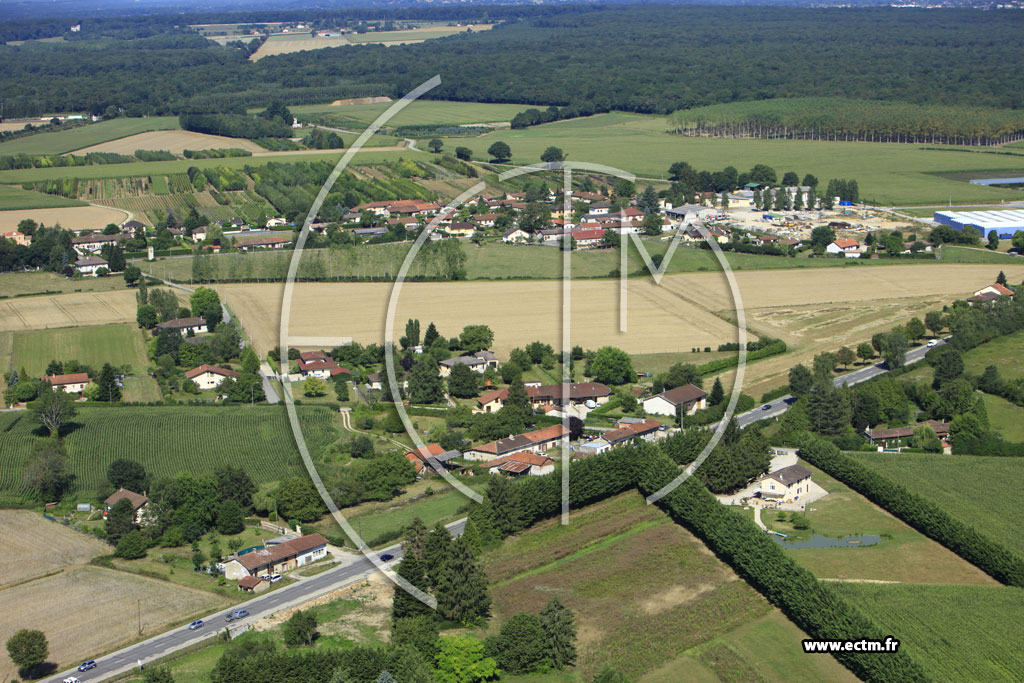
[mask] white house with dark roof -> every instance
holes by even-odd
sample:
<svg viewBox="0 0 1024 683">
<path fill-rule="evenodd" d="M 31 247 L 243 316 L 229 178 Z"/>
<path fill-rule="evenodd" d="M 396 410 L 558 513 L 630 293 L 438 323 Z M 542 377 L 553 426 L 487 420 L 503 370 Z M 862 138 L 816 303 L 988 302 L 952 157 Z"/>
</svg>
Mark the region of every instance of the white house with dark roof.
<svg viewBox="0 0 1024 683">
<path fill-rule="evenodd" d="M 52 375 L 42 378 L 47 382 L 55 389 L 59 389 L 67 393 L 74 393 L 81 394 L 84 390 L 85 386 L 91 382 L 91 377 L 86 373 L 74 373 L 70 374 Z"/>
<path fill-rule="evenodd" d="M 217 388 L 225 378 L 229 378 L 233 379 L 239 376 L 238 372 L 228 369 L 205 364 L 185 372 L 186 378 L 192 381 L 202 390 L 209 390 Z"/>
<path fill-rule="evenodd" d="M 196 316 L 175 319 L 162 322 L 156 325 L 157 332 L 169 329 L 178 330 L 183 336 L 188 334 L 190 330 L 195 334 L 205 333 L 209 331 L 206 319 Z"/>
<path fill-rule="evenodd" d="M 774 471 L 764 475 L 758 480 L 758 489 L 763 499 L 778 500 L 784 502 L 791 502 L 799 500 L 801 496 L 806 497 L 811 493 L 810 485 L 812 473 L 808 468 L 795 464 Z"/>
<path fill-rule="evenodd" d="M 273 545 L 267 545 L 262 549 L 237 556 L 224 563 L 224 576 L 230 580 L 237 580 L 249 576 L 265 576 L 294 569 L 328 557 L 327 541 L 322 535 L 315 533 Z"/>
<path fill-rule="evenodd" d="M 106 508 L 104 512 L 104 517 L 121 499 L 127 499 L 131 505 L 135 513 L 134 520 L 136 524 L 142 524 L 145 516 L 145 509 L 149 499 L 145 495 L 136 493 L 126 489 L 121 488 L 104 500 Z"/>
<path fill-rule="evenodd" d="M 74 264 L 76 269 L 84 275 L 89 275 L 94 277 L 98 276 L 98 272 L 100 268 L 107 268 L 109 271 L 109 265 L 106 260 L 97 256 L 90 255 L 81 257 Z"/>
<path fill-rule="evenodd" d="M 482 350 L 470 356 L 462 356 L 454 358 L 442 360 L 439 364 L 439 376 L 446 377 L 450 375 L 453 368 L 457 365 L 465 365 L 474 371 L 483 374 L 488 367 L 496 369 L 499 367 L 499 362 L 496 356 L 491 352 L 486 350 Z"/>
<path fill-rule="evenodd" d="M 698 410 L 706 408 L 706 392 L 692 384 L 687 384 L 661 393 L 643 400 L 643 409 L 650 414 L 672 416 L 676 415 L 679 407 L 682 406 L 684 414 L 692 414 Z"/>
</svg>

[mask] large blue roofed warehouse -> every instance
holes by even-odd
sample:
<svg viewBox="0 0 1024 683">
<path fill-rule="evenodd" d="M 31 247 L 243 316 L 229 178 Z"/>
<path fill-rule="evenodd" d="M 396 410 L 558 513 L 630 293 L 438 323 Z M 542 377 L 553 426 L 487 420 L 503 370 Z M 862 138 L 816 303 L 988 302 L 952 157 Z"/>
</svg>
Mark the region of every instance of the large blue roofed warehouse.
<svg viewBox="0 0 1024 683">
<path fill-rule="evenodd" d="M 994 210 L 992 211 L 938 211 L 934 213 L 933 220 L 937 223 L 947 225 L 957 230 L 961 230 L 968 225 L 976 227 L 985 237 L 994 229 L 1002 239 L 1009 239 L 1015 232 L 1024 230 L 1024 210 Z"/>
</svg>

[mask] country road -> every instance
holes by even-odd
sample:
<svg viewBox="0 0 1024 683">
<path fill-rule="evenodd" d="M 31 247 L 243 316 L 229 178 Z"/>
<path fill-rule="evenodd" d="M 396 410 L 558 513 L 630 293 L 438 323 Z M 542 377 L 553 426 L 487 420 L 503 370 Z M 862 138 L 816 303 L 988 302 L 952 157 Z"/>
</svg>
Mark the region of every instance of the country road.
<svg viewBox="0 0 1024 683">
<path fill-rule="evenodd" d="M 96 669 L 80 673 L 75 669 L 70 669 L 45 679 L 49 683 L 61 683 L 65 677 L 75 676 L 83 683 L 105 680 L 136 668 L 141 660 L 143 665 L 201 641 L 214 638 L 222 633 L 227 624 L 224 619 L 225 615 L 237 609 L 246 609 L 251 614 L 241 623 L 252 622 L 280 611 L 298 606 L 320 596 L 361 580 L 376 570 L 373 562 L 365 556 L 359 559 L 249 600 L 218 611 L 207 616 L 203 627 L 194 631 L 188 630 L 187 624 L 96 659 L 98 665 Z M 400 543 L 371 554 L 392 554 L 395 559 L 388 562 L 390 568 L 402 555 Z M 463 519 L 446 525 L 453 535 L 461 534 L 467 520 Z"/>
</svg>

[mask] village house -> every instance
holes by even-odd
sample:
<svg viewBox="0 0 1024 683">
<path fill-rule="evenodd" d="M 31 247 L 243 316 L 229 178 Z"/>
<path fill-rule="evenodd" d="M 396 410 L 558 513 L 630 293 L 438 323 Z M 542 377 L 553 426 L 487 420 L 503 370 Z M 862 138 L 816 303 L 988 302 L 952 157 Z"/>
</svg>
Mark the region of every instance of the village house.
<svg viewBox="0 0 1024 683">
<path fill-rule="evenodd" d="M 126 233 L 119 233 L 112 235 L 108 235 L 100 233 L 95 233 L 87 235 L 72 238 L 72 247 L 80 254 L 84 255 L 100 251 L 102 247 L 108 244 L 118 244 L 128 239 L 130 235 Z"/>
<path fill-rule="evenodd" d="M 104 500 L 106 508 L 104 512 L 104 517 L 121 499 L 127 499 L 131 505 L 134 512 L 134 522 L 138 525 L 142 525 L 145 515 L 145 509 L 148 503 L 148 499 L 145 495 L 136 493 L 126 489 L 120 488 Z"/>
<path fill-rule="evenodd" d="M 643 410 L 650 414 L 669 416 L 675 416 L 681 406 L 684 414 L 690 415 L 698 410 L 705 409 L 707 393 L 693 384 L 687 384 L 658 394 L 643 400 Z"/>
<path fill-rule="evenodd" d="M 109 272 L 109 265 L 107 261 L 97 256 L 81 256 L 75 263 L 75 267 L 81 274 L 97 277 L 101 268 L 106 268 Z"/>
<path fill-rule="evenodd" d="M 590 204 L 587 209 L 588 215 L 606 215 L 610 213 L 611 207 L 611 203 L 603 199 L 601 200 Z"/>
<path fill-rule="evenodd" d="M 240 374 L 233 370 L 204 364 L 185 372 L 186 379 L 193 381 L 200 390 L 209 390 L 217 388 L 225 378 L 236 379 Z"/>
<path fill-rule="evenodd" d="M 125 222 L 121 224 L 122 229 L 130 233 L 134 233 L 135 231 L 140 229 L 145 230 L 146 226 L 141 222 L 137 220 L 132 219 Z"/>
<path fill-rule="evenodd" d="M 988 294 L 992 294 L 998 297 L 1006 296 L 1007 297 L 1012 298 L 1014 294 L 1014 291 L 1003 285 L 995 283 L 974 292 L 974 296 L 982 296 Z"/>
<path fill-rule="evenodd" d="M 568 436 L 568 430 L 562 423 L 544 428 L 494 441 L 468 449 L 463 453 L 463 457 L 468 460 L 491 460 L 505 456 L 510 456 L 526 451 L 544 451 L 556 447 L 561 441 L 564 436 Z"/>
<path fill-rule="evenodd" d="M 162 322 L 156 325 L 156 330 L 159 332 L 168 329 L 174 329 L 179 331 L 183 336 L 188 334 L 190 330 L 193 334 L 199 334 L 208 332 L 207 322 L 203 317 L 193 316 L 192 317 L 180 318 Z"/>
<path fill-rule="evenodd" d="M 617 423 L 617 428 L 602 434 L 600 438 L 612 447 L 624 445 L 637 439 L 645 441 L 654 441 L 664 436 L 664 425 L 652 419 L 624 418 Z"/>
<path fill-rule="evenodd" d="M 593 407 L 606 403 L 611 395 L 611 389 L 604 384 L 593 382 L 559 385 L 526 386 L 525 390 L 533 408 L 542 409 L 549 404 L 559 406 L 567 405 L 572 406 L 585 405 L 592 402 Z M 498 389 L 481 395 L 473 412 L 477 413 L 488 412 L 495 412 L 503 406 L 508 393 L 508 389 Z M 567 401 L 563 400 L 563 394 L 568 394 Z"/>
<path fill-rule="evenodd" d="M 540 476 L 549 474 L 554 471 L 554 462 L 551 458 L 528 451 L 524 451 L 511 455 L 503 456 L 484 463 L 480 466 L 487 468 L 490 475 L 501 474 L 511 477 L 526 476 Z"/>
<path fill-rule="evenodd" d="M 318 533 L 314 533 L 257 550 L 230 559 L 224 563 L 224 576 L 230 580 L 237 580 L 249 576 L 257 577 L 282 573 L 328 557 L 327 540 Z"/>
<path fill-rule="evenodd" d="M 530 241 L 530 234 L 518 227 L 511 227 L 504 232 L 502 240 L 507 243 L 526 242 Z"/>
<path fill-rule="evenodd" d="M 310 352 L 302 352 L 297 360 L 297 363 L 300 374 L 304 377 L 316 377 L 320 379 L 327 379 L 342 374 L 351 374 L 350 370 L 340 367 L 334 359 L 321 351 L 312 351 Z"/>
<path fill-rule="evenodd" d="M 366 385 L 369 390 L 383 391 L 384 388 L 383 383 L 384 373 L 372 373 L 366 376 Z M 408 388 L 408 380 L 402 380 L 402 388 Z"/>
<path fill-rule="evenodd" d="M 830 254 L 837 255 L 844 254 L 846 258 L 859 258 L 864 249 L 860 242 L 854 239 L 845 238 L 835 240 L 826 247 L 825 251 Z"/>
<path fill-rule="evenodd" d="M 576 248 L 583 249 L 592 248 L 600 245 L 605 233 L 604 229 L 595 229 L 593 230 L 574 230 L 571 234 Z"/>
<path fill-rule="evenodd" d="M 800 499 L 801 495 L 806 496 L 810 493 L 811 471 L 800 465 L 791 465 L 764 475 L 758 479 L 758 489 L 763 499 L 780 501 L 785 503 L 789 503 Z"/>
<path fill-rule="evenodd" d="M 439 376 L 446 377 L 450 375 L 453 368 L 457 365 L 465 365 L 474 371 L 483 374 L 488 367 L 496 369 L 499 367 L 499 362 L 496 356 L 490 351 L 484 350 L 476 353 L 471 356 L 462 356 L 450 359 L 440 361 L 439 366 Z"/>
<path fill-rule="evenodd" d="M 453 222 L 446 228 L 446 232 L 451 235 L 457 237 L 472 237 L 475 233 L 476 227 L 472 222 L 459 221 L 457 222 Z"/>
<path fill-rule="evenodd" d="M 477 214 L 471 217 L 471 221 L 481 228 L 493 228 L 498 217 L 498 214 L 492 213 L 480 213 L 482 214 Z"/>
<path fill-rule="evenodd" d="M 72 393 L 81 394 L 86 386 L 91 382 L 91 377 L 86 373 L 73 373 L 71 374 L 52 375 L 42 378 L 46 381 L 55 389 L 59 389 L 66 393 Z"/>
<path fill-rule="evenodd" d="M 242 251 L 248 251 L 256 249 L 269 249 L 273 250 L 282 249 L 293 241 L 285 237 L 272 236 L 270 237 L 259 237 L 237 241 L 234 246 Z"/>
<path fill-rule="evenodd" d="M 29 246 L 31 239 L 17 230 L 3 233 L 3 238 L 14 241 L 16 245 L 23 246 Z"/>
</svg>

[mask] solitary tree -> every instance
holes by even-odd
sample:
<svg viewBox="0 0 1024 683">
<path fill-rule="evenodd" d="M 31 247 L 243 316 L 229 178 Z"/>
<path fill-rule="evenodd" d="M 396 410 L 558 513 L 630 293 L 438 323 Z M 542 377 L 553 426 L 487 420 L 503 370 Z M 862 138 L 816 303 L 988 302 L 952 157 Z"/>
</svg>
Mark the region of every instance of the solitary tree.
<svg viewBox="0 0 1024 683">
<path fill-rule="evenodd" d="M 33 407 L 33 411 L 38 421 L 49 430 L 51 436 L 55 438 L 59 435 L 59 430 L 73 418 L 77 413 L 73 400 L 70 395 L 59 389 L 53 387 L 47 382 L 42 382 L 40 394 Z"/>
<path fill-rule="evenodd" d="M 516 613 L 502 625 L 497 640 L 496 660 L 503 671 L 516 675 L 534 672 L 547 661 L 547 635 L 539 617 L 528 613 Z"/>
<path fill-rule="evenodd" d="M 553 598 L 540 613 L 540 619 L 546 635 L 547 655 L 553 667 L 560 670 L 574 663 L 576 658 L 576 648 L 575 644 L 577 632 L 572 611 L 563 605 L 557 598 Z"/>
<path fill-rule="evenodd" d="M 32 670 L 45 662 L 48 655 L 48 643 L 44 633 L 38 630 L 21 629 L 8 639 L 6 645 L 11 660 L 23 671 L 31 675 Z"/>
<path fill-rule="evenodd" d="M 459 146 L 455 148 L 455 154 L 458 159 L 465 161 L 469 161 L 472 156 L 472 151 L 469 147 Z"/>
<path fill-rule="evenodd" d="M 869 342 L 861 342 L 857 347 L 856 351 L 858 358 L 865 362 L 874 357 L 874 350 Z"/>
<path fill-rule="evenodd" d="M 99 401 L 112 403 L 121 401 L 121 388 L 117 382 L 117 376 L 115 371 L 109 363 L 105 363 L 102 368 L 96 381 L 98 387 L 97 396 Z"/>
<path fill-rule="evenodd" d="M 790 369 L 789 374 L 789 386 L 791 394 L 796 397 L 802 396 L 809 391 L 814 382 L 813 376 L 810 370 L 803 364 L 797 364 Z"/>
<path fill-rule="evenodd" d="M 908 322 L 906 326 L 907 335 L 912 341 L 916 342 L 922 338 L 925 335 L 926 329 L 925 323 L 918 317 L 913 317 Z"/>
<path fill-rule="evenodd" d="M 622 384 L 636 380 L 629 355 L 620 349 L 606 345 L 597 351 L 591 364 L 591 373 L 596 381 L 607 384 Z"/>
<path fill-rule="evenodd" d="M 33 489 L 46 499 L 51 501 L 59 498 L 70 484 L 71 476 L 68 470 L 66 456 L 62 442 L 55 439 L 37 440 L 33 445 L 33 454 L 26 466 L 25 479 L 27 486 Z"/>
<path fill-rule="evenodd" d="M 935 311 L 930 311 L 925 314 L 924 323 L 927 329 L 933 334 L 936 338 L 945 326 L 945 322 L 942 313 Z"/>
<path fill-rule="evenodd" d="M 542 161 L 547 163 L 564 161 L 565 156 L 561 148 L 550 146 L 544 150 L 540 157 Z"/>
<path fill-rule="evenodd" d="M 312 610 L 297 610 L 285 623 L 282 628 L 285 643 L 287 647 L 311 646 L 318 635 L 317 628 L 317 619 Z"/>
<path fill-rule="evenodd" d="M 508 144 L 501 141 L 499 141 L 492 144 L 487 151 L 491 158 L 499 162 L 503 162 L 508 161 L 511 157 L 511 150 Z"/>
<path fill-rule="evenodd" d="M 428 143 L 428 148 L 434 153 L 439 153 L 443 147 L 443 142 L 440 138 L 434 137 Z"/>
<path fill-rule="evenodd" d="M 852 362 L 855 360 L 855 354 L 853 350 L 846 346 L 842 346 L 837 352 L 836 357 L 840 365 L 847 369 Z"/>
</svg>

